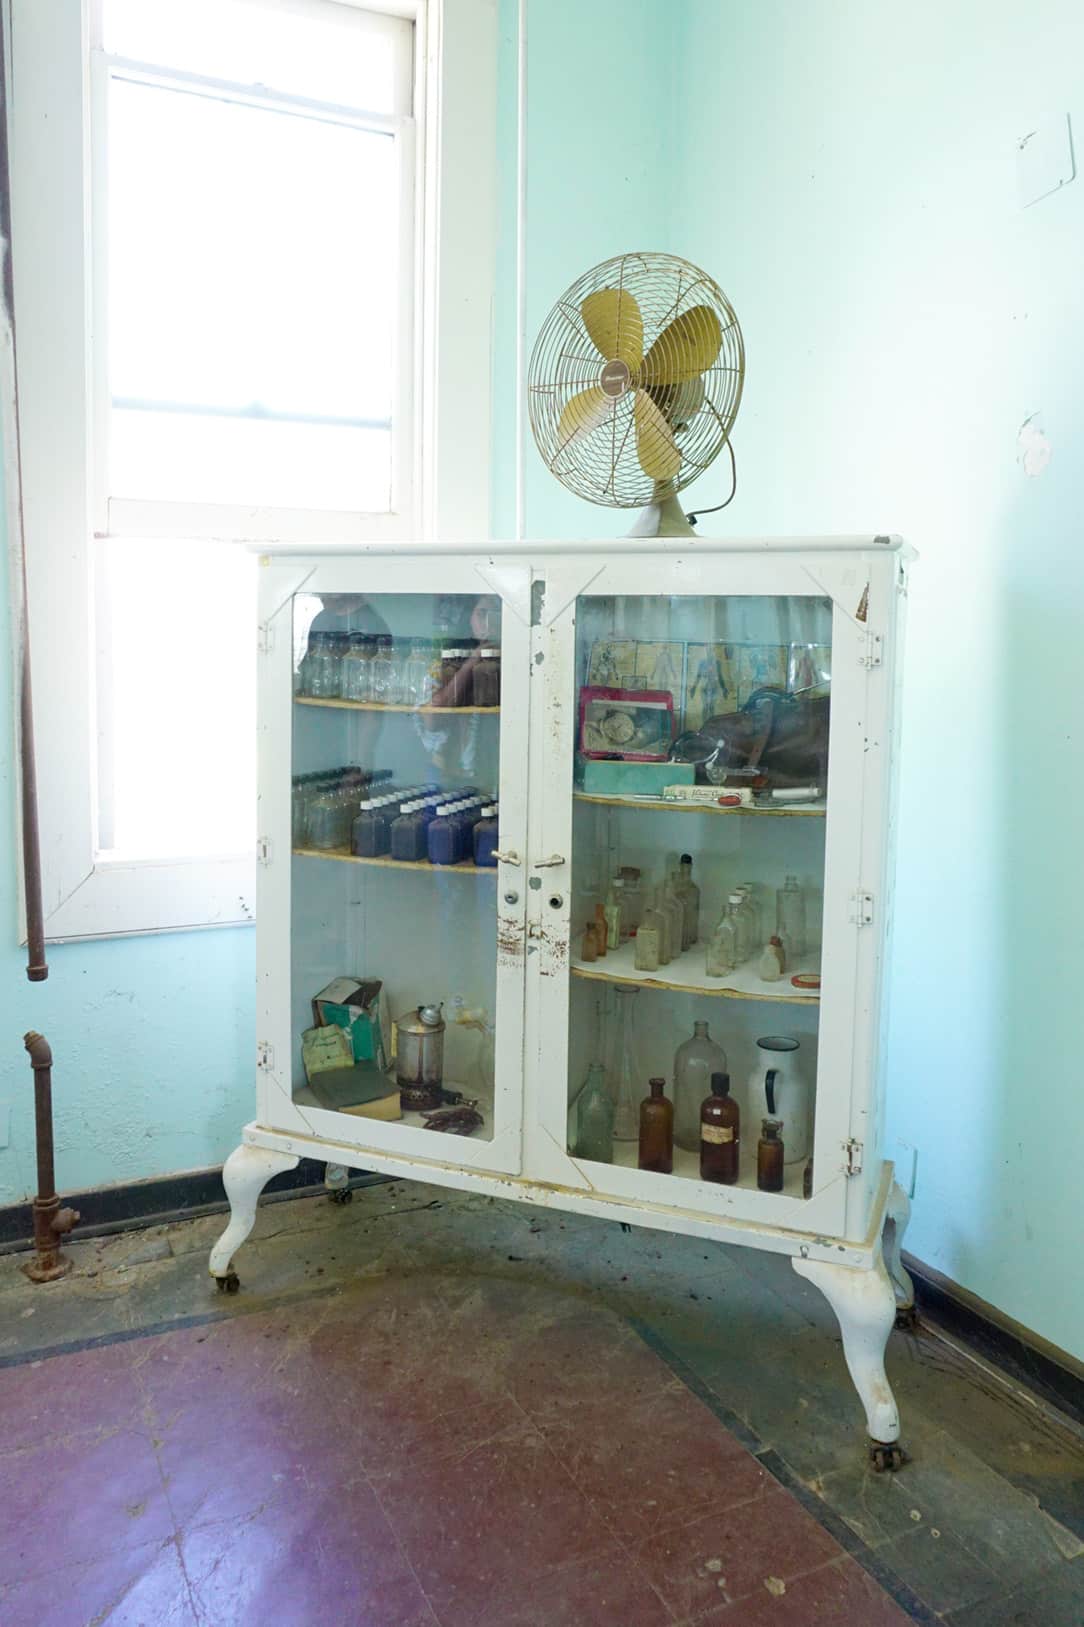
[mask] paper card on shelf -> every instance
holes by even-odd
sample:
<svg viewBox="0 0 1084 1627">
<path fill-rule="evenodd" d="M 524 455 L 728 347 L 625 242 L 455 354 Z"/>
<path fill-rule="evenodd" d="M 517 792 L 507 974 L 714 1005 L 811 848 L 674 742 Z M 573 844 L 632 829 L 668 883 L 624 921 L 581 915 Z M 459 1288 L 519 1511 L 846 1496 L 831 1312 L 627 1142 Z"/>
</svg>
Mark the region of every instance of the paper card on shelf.
<svg viewBox="0 0 1084 1627">
<path fill-rule="evenodd" d="M 318 1026 L 334 1026 L 347 1032 L 350 1036 L 353 1062 L 373 1062 L 385 1072 L 391 1061 L 390 1043 L 391 1031 L 385 988 L 380 979 L 372 978 L 339 977 L 313 998 L 314 1019 Z"/>
</svg>

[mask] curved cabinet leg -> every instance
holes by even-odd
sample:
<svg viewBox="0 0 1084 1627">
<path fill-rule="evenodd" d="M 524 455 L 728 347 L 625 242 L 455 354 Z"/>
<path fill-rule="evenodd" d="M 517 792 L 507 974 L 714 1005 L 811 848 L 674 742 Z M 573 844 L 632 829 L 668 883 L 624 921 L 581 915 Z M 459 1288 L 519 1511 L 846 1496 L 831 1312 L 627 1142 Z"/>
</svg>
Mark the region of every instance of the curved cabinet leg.
<svg viewBox="0 0 1084 1627">
<path fill-rule="evenodd" d="M 911 1213 L 910 1198 L 895 1181 L 891 1188 L 886 1208 L 883 1235 L 883 1253 L 886 1267 L 893 1285 L 897 1307 L 896 1326 L 909 1327 L 914 1323 L 914 1286 L 909 1274 L 903 1266 L 901 1256 L 903 1239 Z"/>
<path fill-rule="evenodd" d="M 275 1175 L 296 1168 L 299 1156 L 242 1144 L 227 1158 L 223 1171 L 223 1181 L 230 1204 L 230 1219 L 226 1229 L 211 1251 L 209 1269 L 222 1291 L 235 1292 L 239 1286 L 239 1280 L 231 1268 L 232 1256 L 249 1235 L 254 1224 L 258 1199 L 267 1182 Z"/>
<path fill-rule="evenodd" d="M 866 1413 L 872 1465 L 877 1469 L 894 1469 L 902 1466 L 903 1454 L 899 1444 L 899 1415 L 884 1368 L 884 1351 L 894 1323 L 896 1306 L 892 1282 L 879 1253 L 874 1268 L 865 1270 L 810 1259 L 792 1258 L 793 1269 L 816 1285 L 827 1298 L 840 1324 L 846 1363 Z"/>
</svg>

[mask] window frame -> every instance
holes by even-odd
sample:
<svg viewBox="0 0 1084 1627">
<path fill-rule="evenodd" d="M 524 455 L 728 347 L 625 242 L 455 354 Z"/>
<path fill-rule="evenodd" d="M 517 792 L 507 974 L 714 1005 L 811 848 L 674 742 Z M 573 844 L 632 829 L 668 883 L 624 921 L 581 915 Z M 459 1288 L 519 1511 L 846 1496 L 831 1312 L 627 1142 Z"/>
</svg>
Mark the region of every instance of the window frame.
<svg viewBox="0 0 1084 1627">
<path fill-rule="evenodd" d="M 334 514 L 308 510 L 228 511 L 229 505 L 151 505 L 143 512 L 109 511 L 104 532 L 95 448 L 101 402 L 93 371 L 94 348 L 103 342 L 91 296 L 94 242 L 90 202 L 94 98 L 89 0 L 2 0 L 6 34 L 17 350 L 18 444 L 13 431 L 16 397 L 9 390 L 3 451 L 9 493 L 20 485 L 29 597 L 46 929 L 49 941 L 249 923 L 254 917 L 256 853 L 158 860 L 113 858 L 98 851 L 98 724 L 94 550 L 100 535 L 141 536 L 150 548 L 197 536 L 230 543 L 326 547 L 374 541 L 461 541 L 489 535 L 490 377 L 489 352 L 496 235 L 496 6 L 485 0 L 321 0 L 414 21 L 413 118 L 403 126 L 417 184 L 404 230 L 411 244 L 411 297 L 399 315 L 410 329 L 412 363 L 403 398 L 398 492 L 410 474 L 410 497 L 391 515 Z M 472 414 L 461 412 L 462 365 L 472 355 Z"/>
</svg>

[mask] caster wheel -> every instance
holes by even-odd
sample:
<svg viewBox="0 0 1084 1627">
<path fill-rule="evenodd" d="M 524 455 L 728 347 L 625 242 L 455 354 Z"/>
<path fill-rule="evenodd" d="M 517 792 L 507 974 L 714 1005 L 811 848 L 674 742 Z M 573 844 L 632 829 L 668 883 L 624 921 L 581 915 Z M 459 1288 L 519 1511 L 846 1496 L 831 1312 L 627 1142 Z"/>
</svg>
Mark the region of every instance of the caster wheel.
<svg viewBox="0 0 1084 1627">
<path fill-rule="evenodd" d="M 894 1325 L 897 1331 L 913 1331 L 917 1328 L 918 1320 L 916 1307 L 913 1305 L 909 1307 L 897 1307 Z"/>
<path fill-rule="evenodd" d="M 223 1276 L 216 1277 L 217 1291 L 232 1294 L 237 1293 L 240 1287 L 240 1281 L 238 1276 L 235 1272 L 231 1271 Z"/>
<path fill-rule="evenodd" d="M 329 1197 L 331 1202 L 340 1205 L 352 1203 L 354 1195 L 353 1190 L 347 1187 L 329 1190 Z"/>
<path fill-rule="evenodd" d="M 884 1443 L 870 1440 L 869 1445 L 869 1461 L 875 1472 L 895 1472 L 902 1468 L 907 1460 L 906 1455 L 899 1443 Z"/>
</svg>

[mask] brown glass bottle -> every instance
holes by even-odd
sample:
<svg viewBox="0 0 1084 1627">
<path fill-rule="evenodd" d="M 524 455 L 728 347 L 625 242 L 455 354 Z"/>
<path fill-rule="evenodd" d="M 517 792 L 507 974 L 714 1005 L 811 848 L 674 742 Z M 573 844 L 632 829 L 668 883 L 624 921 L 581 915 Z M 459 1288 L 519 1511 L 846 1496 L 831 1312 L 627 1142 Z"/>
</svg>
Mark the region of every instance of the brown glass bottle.
<svg viewBox="0 0 1084 1627">
<path fill-rule="evenodd" d="M 782 1191 L 784 1182 L 784 1146 L 780 1136 L 783 1122 L 766 1117 L 762 1122 L 763 1134 L 758 1143 L 757 1168 L 757 1183 L 760 1190 L 772 1192 Z"/>
<path fill-rule="evenodd" d="M 598 957 L 598 943 L 596 923 L 592 920 L 587 922 L 584 930 L 581 959 L 585 962 L 594 962 Z"/>
<path fill-rule="evenodd" d="M 739 1173 L 740 1137 L 740 1112 L 738 1104 L 729 1095 L 730 1080 L 728 1072 L 716 1072 L 711 1075 L 712 1093 L 702 1102 L 700 1110 L 700 1173 L 703 1180 L 726 1184 L 736 1184 Z"/>
<path fill-rule="evenodd" d="M 664 1078 L 651 1078 L 649 1082 L 651 1094 L 642 1101 L 640 1108 L 639 1139 L 639 1169 L 670 1174 L 673 1167 L 673 1103 L 664 1095 L 665 1083 Z"/>
</svg>

